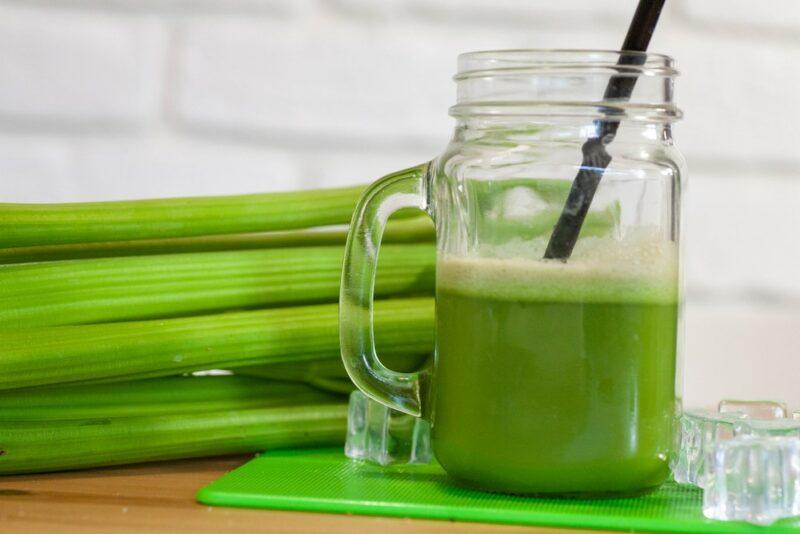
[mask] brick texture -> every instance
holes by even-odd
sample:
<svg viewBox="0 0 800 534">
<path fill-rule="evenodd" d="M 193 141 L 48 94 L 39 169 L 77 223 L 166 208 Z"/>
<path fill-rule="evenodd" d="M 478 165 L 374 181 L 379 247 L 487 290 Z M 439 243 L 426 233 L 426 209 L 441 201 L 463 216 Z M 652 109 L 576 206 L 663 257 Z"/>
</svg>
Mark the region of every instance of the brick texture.
<svg viewBox="0 0 800 534">
<path fill-rule="evenodd" d="M 675 56 L 681 75 L 676 82 L 676 100 L 685 113 L 685 120 L 676 126 L 677 142 L 690 160 L 704 165 L 707 161 L 728 162 L 748 166 L 750 162 L 781 161 L 789 165 L 800 165 L 800 153 L 794 149 L 797 141 L 795 122 L 800 113 L 800 104 L 789 95 L 800 88 L 800 73 L 794 66 L 798 49 L 793 46 L 780 46 L 767 40 L 748 40 L 736 35 L 707 34 L 671 27 L 656 38 L 654 48 Z"/>
<path fill-rule="evenodd" d="M 732 30 L 751 38 L 755 36 L 766 40 L 785 37 L 783 32 L 787 30 L 796 35 L 797 28 L 800 24 L 800 11 L 795 0 L 771 0 L 767 2 L 753 2 L 749 0 L 676 0 L 677 8 L 688 23 L 711 29 Z"/>
<path fill-rule="evenodd" d="M 275 21 L 202 20 L 187 25 L 181 43 L 177 114 L 183 123 L 227 130 L 255 131 L 292 138 L 327 137 L 333 142 L 355 143 L 368 139 L 405 139 L 440 140 L 450 127 L 445 111 L 453 90 L 447 82 L 452 69 L 453 56 L 380 31 L 357 27 L 287 26 Z"/>
<path fill-rule="evenodd" d="M 383 0 L 379 2 L 367 0 L 327 0 L 326 5 L 336 11 L 354 17 L 368 17 L 380 19 L 402 19 L 423 20 L 455 26 L 484 27 L 489 26 L 513 27 L 517 26 L 525 30 L 550 29 L 554 27 L 584 29 L 606 25 L 618 29 L 617 34 L 622 36 L 628 19 L 636 6 L 635 0 L 621 0 L 605 3 L 600 10 L 595 0 L 573 0 L 566 2 L 554 2 L 547 0 L 497 0 L 490 2 L 479 0 Z"/>
<path fill-rule="evenodd" d="M 770 399 L 781 400 L 796 408 L 800 405 L 800 391 L 796 386 L 796 378 L 800 372 L 800 359 L 796 358 L 800 350 L 800 312 L 797 308 L 756 305 L 697 304 L 686 306 L 686 348 L 684 360 L 684 405 L 690 407 L 714 407 L 720 399 Z"/>
<path fill-rule="evenodd" d="M 443 148 L 453 126 L 446 110 L 455 100 L 455 86 L 452 81 L 457 53 L 467 50 L 521 46 L 588 46 L 593 41 L 614 43 L 607 30 L 591 30 L 569 38 L 550 32 L 497 32 L 490 29 L 479 31 L 425 25 L 360 24 L 350 20 L 336 24 L 308 22 L 290 26 L 271 20 L 202 20 L 187 24 L 181 40 L 176 112 L 183 126 L 237 131 L 300 139 L 313 139 L 317 145 L 350 143 L 362 146 L 420 146 L 429 151 Z"/>
<path fill-rule="evenodd" d="M 293 155 L 281 149 L 262 149 L 249 146 L 219 146 L 214 143 L 168 139 L 119 141 L 103 139 L 82 140 L 73 147 L 74 161 L 73 182 L 76 186 L 76 193 L 89 200 L 101 200 L 105 198 L 136 198 L 228 194 L 290 190 L 300 186 L 299 166 Z"/>
<path fill-rule="evenodd" d="M 59 10 L 31 9 L 15 5 L 0 5 L 0 115 L 11 121 L 50 123 L 67 120 L 83 126 L 98 124 L 110 127 L 138 125 L 158 114 L 161 89 L 161 69 L 164 45 L 160 21 L 147 17 L 113 17 L 100 14 Z"/>
<path fill-rule="evenodd" d="M 0 202 L 57 202 L 69 197 L 74 187 L 69 178 L 72 163 L 72 157 L 68 142 L 60 139 L 33 137 L 0 135 Z"/>
<path fill-rule="evenodd" d="M 210 14 L 215 16 L 240 15 L 273 16 L 294 15 L 308 12 L 314 8 L 315 0 L 57 0 L 24 0 L 25 4 L 41 8 L 75 10 L 109 13 L 148 13 L 167 17 L 175 15 L 182 16 L 187 13 L 198 14 Z M 4 0 L 8 3 L 20 1 L 18 0 Z"/>
<path fill-rule="evenodd" d="M 699 173 L 690 179 L 687 201 L 686 267 L 690 294 L 699 298 L 744 299 L 761 297 L 800 303 L 800 280 L 795 274 L 800 271 L 800 249 L 797 236 L 800 229 L 800 211 L 796 208 L 800 196 L 800 181 L 759 175 L 734 176 L 710 173 Z"/>
</svg>

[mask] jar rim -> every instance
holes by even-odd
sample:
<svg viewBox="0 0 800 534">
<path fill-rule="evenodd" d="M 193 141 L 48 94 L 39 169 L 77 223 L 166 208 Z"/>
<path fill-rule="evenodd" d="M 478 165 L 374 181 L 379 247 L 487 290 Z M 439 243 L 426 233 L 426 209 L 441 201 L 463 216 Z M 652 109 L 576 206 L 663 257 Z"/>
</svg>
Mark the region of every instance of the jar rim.
<svg viewBox="0 0 800 534">
<path fill-rule="evenodd" d="M 669 122 L 680 119 L 682 114 L 673 101 L 673 82 L 678 73 L 673 58 L 664 54 L 634 51 L 578 49 L 511 49 L 475 51 L 458 55 L 458 71 L 454 78 L 457 85 L 457 104 L 449 109 L 452 116 L 561 116 L 654 122 Z M 613 79 L 634 79 L 635 87 L 631 98 L 607 97 L 607 86 Z"/>
<path fill-rule="evenodd" d="M 458 56 L 458 70 L 454 77 L 456 81 L 477 77 L 492 76 L 500 74 L 519 74 L 527 72 L 534 74 L 542 74 L 548 72 L 556 74 L 565 74 L 572 71 L 584 73 L 593 72 L 613 72 L 617 75 L 626 76 L 638 76 L 642 75 L 672 77 L 679 75 L 674 58 L 664 54 L 649 52 L 602 49 L 554 49 L 509 49 L 472 51 L 463 53 Z"/>
<path fill-rule="evenodd" d="M 590 54 L 614 56 L 618 56 L 622 54 L 629 55 L 645 56 L 667 60 L 675 59 L 666 54 L 648 51 L 623 50 L 607 49 L 575 48 L 511 48 L 509 49 L 493 49 L 475 50 L 464 52 L 458 55 L 458 59 L 474 56 L 497 55 L 520 55 L 524 54 L 539 55 L 549 54 L 582 55 Z"/>
</svg>

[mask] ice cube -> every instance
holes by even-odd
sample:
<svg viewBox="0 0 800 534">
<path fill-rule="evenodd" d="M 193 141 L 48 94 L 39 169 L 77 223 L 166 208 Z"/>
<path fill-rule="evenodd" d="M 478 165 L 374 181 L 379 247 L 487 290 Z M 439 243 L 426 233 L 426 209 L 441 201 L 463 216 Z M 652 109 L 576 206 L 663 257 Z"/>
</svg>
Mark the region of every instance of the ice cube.
<svg viewBox="0 0 800 534">
<path fill-rule="evenodd" d="M 721 413 L 740 413 L 747 417 L 754 419 L 775 419 L 786 418 L 788 413 L 787 407 L 784 403 L 769 401 L 748 401 L 724 399 L 718 404 L 718 411 Z"/>
<path fill-rule="evenodd" d="M 736 434 L 743 435 L 749 435 L 757 437 L 780 436 L 791 436 L 800 438 L 800 420 L 792 419 L 779 419 L 757 420 L 745 419 L 738 424 L 742 427 Z"/>
<path fill-rule="evenodd" d="M 348 458 L 365 460 L 382 465 L 397 463 L 429 463 L 433 457 L 430 440 L 430 424 L 426 421 L 391 409 L 369 398 L 360 391 L 353 391 L 350 396 L 345 453 Z"/>
<path fill-rule="evenodd" d="M 717 444 L 731 439 L 741 431 L 737 425 L 744 417 L 740 412 L 720 413 L 708 410 L 686 410 L 680 419 L 679 440 L 671 464 L 674 480 L 680 484 L 688 484 L 703 487 L 705 483 L 706 464 L 713 460 L 713 453 Z"/>
<path fill-rule="evenodd" d="M 706 478 L 703 501 L 703 514 L 711 519 L 745 521 L 758 524 L 769 524 L 779 519 L 800 514 L 800 438 L 786 436 L 774 437 L 742 437 L 717 444 L 711 469 Z"/>
<path fill-rule="evenodd" d="M 349 399 L 345 448 L 345 455 L 350 458 L 357 459 L 365 459 L 367 456 L 367 423 L 368 397 L 358 390 L 351 392 Z"/>
</svg>

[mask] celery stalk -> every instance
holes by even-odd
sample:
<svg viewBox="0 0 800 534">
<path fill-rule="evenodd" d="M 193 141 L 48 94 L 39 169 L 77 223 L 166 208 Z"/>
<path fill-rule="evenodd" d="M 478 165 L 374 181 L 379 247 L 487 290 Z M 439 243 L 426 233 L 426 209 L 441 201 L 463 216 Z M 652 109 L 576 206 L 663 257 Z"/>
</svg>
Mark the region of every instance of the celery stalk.
<svg viewBox="0 0 800 534">
<path fill-rule="evenodd" d="M 93 259 L 0 266 L 0 328 L 69 325 L 192 315 L 226 310 L 320 302 L 335 302 L 338 298 L 343 247 L 333 246 L 221 252 L 213 252 Z M 432 294 L 434 281 L 435 250 L 432 244 L 411 244 L 407 245 L 388 245 L 382 248 L 376 293 L 378 297 L 405 294 Z"/>
<path fill-rule="evenodd" d="M 65 470 L 169 459 L 253 452 L 274 448 L 335 445 L 343 443 L 346 426 L 346 403 L 337 403 L 190 414 L 53 421 L 0 421 L 0 474 L 11 474 Z"/>
<path fill-rule="evenodd" d="M 339 377 L 317 377 L 306 380 L 305 382 L 320 391 L 343 395 L 350 393 L 357 388 L 349 378 Z"/>
<path fill-rule="evenodd" d="M 335 303 L 173 319 L 86 325 L 0 330 L 0 390 L 92 380 L 126 379 L 165 376 L 210 368 L 225 369 L 285 361 L 305 361 L 326 358 L 339 359 L 338 330 L 338 307 Z M 376 337 L 383 354 L 416 354 L 430 351 L 433 344 L 433 298 L 378 300 L 374 314 Z"/>
<path fill-rule="evenodd" d="M 345 188 L 229 196 L 159 199 L 126 201 L 59 204 L 0 204 L 0 248 L 77 243 L 276 231 L 348 223 L 363 186 Z"/>
<path fill-rule="evenodd" d="M 213 376 L 180 376 L 101 384 L 56 386 L 0 392 L 0 421 L 80 419 L 166 415 L 186 413 L 207 413 L 226 410 L 237 410 L 306 404 L 336 402 L 342 399 L 303 384 L 268 380 L 243 376 Z"/>
<path fill-rule="evenodd" d="M 238 374 L 276 380 L 285 380 L 310 383 L 316 385 L 320 383 L 320 379 L 345 379 L 349 381 L 348 376 L 340 359 L 323 358 L 321 359 L 304 361 L 301 365 L 296 362 L 281 362 L 264 365 L 244 367 L 232 369 Z M 383 340 L 379 338 L 376 342 L 376 351 L 383 365 L 392 370 L 399 372 L 412 372 L 418 370 L 428 363 L 430 356 L 430 351 L 416 354 L 406 353 L 394 353 L 390 350 L 384 353 Z"/>
<path fill-rule="evenodd" d="M 347 227 L 327 227 L 318 229 L 246 234 L 219 235 L 126 241 L 114 241 L 6 248 L 0 249 L 0 264 L 9 264 L 78 259 L 182 253 L 242 250 L 272 248 L 344 245 L 347 235 Z M 435 236 L 431 220 L 422 216 L 389 222 L 383 237 L 383 243 L 401 243 L 432 242 Z"/>
</svg>

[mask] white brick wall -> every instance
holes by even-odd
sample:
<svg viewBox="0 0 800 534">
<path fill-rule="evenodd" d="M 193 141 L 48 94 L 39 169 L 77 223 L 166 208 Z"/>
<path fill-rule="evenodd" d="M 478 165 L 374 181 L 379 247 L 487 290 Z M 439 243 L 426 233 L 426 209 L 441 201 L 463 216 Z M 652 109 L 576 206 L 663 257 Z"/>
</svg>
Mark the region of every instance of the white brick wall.
<svg viewBox="0 0 800 534">
<path fill-rule="evenodd" d="M 599 10 L 597 0 L 571 0 L 567 2 L 554 2 L 547 0 L 495 0 L 488 2 L 481 0 L 382 0 L 377 2 L 372 0 L 328 0 L 325 4 L 332 7 L 340 13 L 353 17 L 371 18 L 375 20 L 393 20 L 406 19 L 418 22 L 423 20 L 452 27 L 473 28 L 500 27 L 505 29 L 513 27 L 526 31 L 578 25 L 581 29 L 591 26 L 596 27 L 607 25 L 614 27 L 623 25 L 626 18 L 630 17 L 636 4 L 630 0 L 618 0 L 607 2 Z"/>
<path fill-rule="evenodd" d="M 690 294 L 725 301 L 753 299 L 800 303 L 800 239 L 797 234 L 800 229 L 800 181 L 760 174 L 702 173 L 692 178 L 688 194 L 686 267 Z"/>
<path fill-rule="evenodd" d="M 5 201 L 30 201 L 53 202 L 70 197 L 71 184 L 68 177 L 72 168 L 73 156 L 68 141 L 61 139 L 45 138 L 37 136 L 4 135 L 0 137 L 0 197 Z"/>
<path fill-rule="evenodd" d="M 767 2 L 735 0 L 678 0 L 677 7 L 681 14 L 681 19 L 690 25 L 702 26 L 713 31 L 718 28 L 724 31 L 734 30 L 738 33 L 750 34 L 747 37 L 764 37 L 766 32 L 773 40 L 779 33 L 782 38 L 784 31 L 792 33 L 796 41 L 796 32 L 800 22 L 800 11 L 795 0 L 771 0 Z"/>
<path fill-rule="evenodd" d="M 800 310 L 795 306 L 695 303 L 687 306 L 685 317 L 687 350 L 684 360 L 684 376 L 685 406 L 712 407 L 722 398 L 765 399 L 784 399 L 796 408 L 800 404 L 797 393 L 797 356 L 800 352 Z"/>
<path fill-rule="evenodd" d="M 183 0 L 0 0 L 0 199 L 11 201 L 48 201 L 245 192 L 366 182 L 386 172 L 431 158 L 444 147 L 452 124 L 445 111 L 454 98 L 453 74 L 456 54 L 465 50 L 520 47 L 617 48 L 636 1 L 559 0 Z M 800 376 L 800 252 L 798 119 L 800 3 L 793 0 L 670 0 L 651 49 L 675 55 L 682 73 L 676 92 L 687 119 L 676 128 L 677 141 L 689 159 L 691 179 L 688 213 L 687 401 L 707 404 L 722 395 L 782 397 L 800 406 L 800 388 L 794 387 L 794 377 Z"/>
<path fill-rule="evenodd" d="M 730 34 L 699 31 L 678 27 L 658 38 L 659 48 L 676 57 L 681 74 L 676 83 L 676 98 L 686 114 L 685 119 L 676 129 L 679 144 L 692 164 L 723 163 L 757 167 L 764 162 L 774 161 L 793 166 L 800 164 L 800 154 L 797 150 L 796 120 L 800 115 L 800 103 L 790 96 L 800 90 L 800 72 L 796 67 L 800 38 L 794 47 L 762 37 L 746 39 L 736 32 Z"/>
<path fill-rule="evenodd" d="M 164 50 L 164 30 L 160 21 L 150 16 L 117 17 L 89 12 L 39 9 L 0 4 L 0 115 L 10 122 L 17 120 L 21 123 L 34 124 L 40 123 L 88 126 L 98 124 L 106 127 L 137 126 L 156 119 L 160 105 Z"/>
<path fill-rule="evenodd" d="M 388 140 L 421 139 L 433 143 L 446 141 L 445 133 L 450 122 L 444 110 L 452 92 L 448 79 L 450 69 L 440 69 L 443 63 L 452 65 L 453 55 L 433 48 L 425 40 L 415 40 L 413 36 L 352 23 L 340 25 L 310 22 L 290 26 L 278 20 L 217 20 L 205 19 L 186 24 L 180 44 L 176 113 L 181 124 L 225 130 L 258 132 L 273 138 L 305 139 L 324 138 L 336 143 L 358 143 L 366 139 Z M 425 83 L 435 79 L 442 83 Z"/>
</svg>

